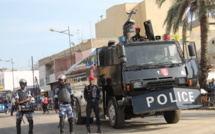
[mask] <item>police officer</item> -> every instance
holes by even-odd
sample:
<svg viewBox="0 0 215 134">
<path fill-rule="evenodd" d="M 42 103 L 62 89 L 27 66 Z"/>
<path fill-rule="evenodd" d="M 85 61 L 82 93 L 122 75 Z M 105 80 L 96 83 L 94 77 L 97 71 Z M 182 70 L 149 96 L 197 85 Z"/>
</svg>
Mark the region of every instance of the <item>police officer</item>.
<svg viewBox="0 0 215 134">
<path fill-rule="evenodd" d="M 145 37 L 140 35 L 140 29 L 141 31 L 140 27 L 135 27 L 135 32 L 137 33 L 133 36 L 132 37 L 132 41 L 142 41 L 146 39 Z"/>
<path fill-rule="evenodd" d="M 69 124 L 69 128 L 70 134 L 74 134 L 73 129 L 73 114 L 71 104 L 71 100 L 72 102 L 74 95 L 73 97 L 73 92 L 71 86 L 69 84 L 65 84 L 66 76 L 61 74 L 61 75 L 58 76 L 58 80 L 59 84 L 55 90 L 55 110 L 57 111 L 59 110 L 60 125 L 59 123 L 60 130 L 60 134 L 64 134 L 64 124 L 66 116 L 67 115 L 68 120 Z"/>
<path fill-rule="evenodd" d="M 29 134 L 33 134 L 33 111 L 28 110 L 30 111 L 23 112 L 22 109 L 24 107 L 28 104 L 30 105 L 30 100 L 31 94 L 30 90 L 26 88 L 27 84 L 27 81 L 24 79 L 20 79 L 19 82 L 21 89 L 17 90 L 15 96 L 17 108 L 18 107 L 22 108 L 18 110 L 17 111 L 16 118 L 16 122 L 17 134 L 21 134 L 21 122 L 23 118 L 24 113 L 29 123 Z"/>
<path fill-rule="evenodd" d="M 89 85 L 85 87 L 84 92 L 84 97 L 87 102 L 86 113 L 87 117 L 86 118 L 86 125 L 88 133 L 91 133 L 90 128 L 90 117 L 92 109 L 94 109 L 94 110 L 96 117 L 97 129 L 97 133 L 101 133 L 100 126 L 101 126 L 99 114 L 99 104 L 98 102 L 100 98 L 100 90 L 99 90 L 97 85 L 94 85 L 94 80 L 95 80 L 94 76 L 90 76 L 89 79 Z"/>
</svg>

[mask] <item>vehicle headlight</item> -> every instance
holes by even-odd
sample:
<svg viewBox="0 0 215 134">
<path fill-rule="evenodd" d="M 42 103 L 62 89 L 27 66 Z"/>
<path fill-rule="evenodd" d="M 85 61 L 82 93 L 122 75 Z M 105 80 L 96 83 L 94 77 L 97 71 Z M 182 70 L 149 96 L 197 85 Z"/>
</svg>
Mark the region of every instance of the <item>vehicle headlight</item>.
<svg viewBox="0 0 215 134">
<path fill-rule="evenodd" d="M 135 81 L 137 82 L 133 82 L 133 88 L 141 88 L 142 86 L 142 82 L 140 81 Z"/>
<path fill-rule="evenodd" d="M 179 84 L 183 84 L 186 83 L 186 79 L 184 78 L 179 78 L 178 80 Z"/>
</svg>

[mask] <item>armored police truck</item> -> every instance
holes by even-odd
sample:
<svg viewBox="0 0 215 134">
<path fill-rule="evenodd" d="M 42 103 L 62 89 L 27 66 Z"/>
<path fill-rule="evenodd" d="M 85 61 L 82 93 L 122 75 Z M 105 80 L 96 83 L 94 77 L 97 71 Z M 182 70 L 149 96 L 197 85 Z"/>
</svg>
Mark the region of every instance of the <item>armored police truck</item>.
<svg viewBox="0 0 215 134">
<path fill-rule="evenodd" d="M 102 92 L 102 97 L 100 100 L 100 116 L 104 118 L 108 116 L 110 124 L 113 128 L 119 128 L 123 127 L 124 121 L 136 117 L 141 117 L 163 115 L 167 123 L 177 123 L 180 118 L 180 110 L 194 108 L 201 106 L 200 90 L 196 88 L 198 81 L 199 73 L 198 62 L 196 54 L 195 43 L 189 42 L 184 43 L 182 47 L 177 41 L 167 39 L 160 41 L 158 37 L 144 41 L 138 41 L 132 42 L 123 36 L 118 44 L 116 44 L 111 40 L 108 45 L 97 49 L 88 57 L 72 66 L 66 73 L 68 81 L 72 84 L 77 101 L 76 100 L 77 107 L 75 110 L 76 123 L 79 124 L 84 123 L 86 118 L 86 102 L 83 94 L 84 88 L 88 83 L 88 77 L 93 75 L 96 79 L 96 83 Z M 148 33 L 151 33 L 148 37 L 152 37 L 152 28 L 150 26 L 150 20 L 145 24 L 148 25 Z"/>
</svg>

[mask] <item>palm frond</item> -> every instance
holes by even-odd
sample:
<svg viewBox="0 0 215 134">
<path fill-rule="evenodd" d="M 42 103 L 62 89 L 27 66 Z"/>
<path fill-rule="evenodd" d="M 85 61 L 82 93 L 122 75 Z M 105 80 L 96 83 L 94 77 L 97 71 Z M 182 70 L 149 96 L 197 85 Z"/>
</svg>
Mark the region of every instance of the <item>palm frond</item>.
<svg viewBox="0 0 215 134">
<path fill-rule="evenodd" d="M 187 8 L 189 7 L 190 1 L 191 0 L 184 0 L 179 3 L 178 13 L 176 14 L 176 18 L 177 17 L 175 22 L 173 26 L 173 32 L 176 33 L 178 31 L 180 24 L 184 18 L 182 17 L 187 13 L 185 13 Z"/>
<path fill-rule="evenodd" d="M 190 31 L 192 31 L 192 24 L 193 18 L 199 16 L 197 15 L 198 11 L 198 5 L 197 0 L 193 1 L 192 2 L 191 0 L 190 5 L 187 15 L 189 19 L 190 17 L 191 22 L 189 28 Z"/>
<path fill-rule="evenodd" d="M 163 5 L 162 4 L 167 0 L 156 0 L 156 2 L 159 8 Z"/>
<path fill-rule="evenodd" d="M 176 0 L 174 4 L 173 2 L 173 4 L 170 8 L 168 12 L 168 14 L 164 22 L 164 26 L 166 23 L 166 32 L 169 33 L 170 33 L 171 29 L 173 29 L 173 32 L 176 33 L 178 31 L 180 24 L 184 18 L 183 16 L 185 15 L 186 10 L 189 6 L 190 0 L 185 0 L 181 1 L 177 0 L 177 2 Z"/>
<path fill-rule="evenodd" d="M 205 5 L 206 6 L 202 7 L 202 11 L 201 9 L 202 13 L 201 11 L 199 15 L 201 18 L 204 13 L 208 13 L 209 15 L 214 16 L 215 14 L 215 2 L 213 3 L 209 3 L 211 4 Z"/>
<path fill-rule="evenodd" d="M 178 4 L 176 3 L 174 3 L 170 8 L 168 11 L 167 16 L 165 20 L 163 25 L 166 25 L 166 33 L 170 33 L 170 32 L 172 28 L 172 24 L 173 24 L 175 20 L 175 16 L 178 10 Z"/>
</svg>

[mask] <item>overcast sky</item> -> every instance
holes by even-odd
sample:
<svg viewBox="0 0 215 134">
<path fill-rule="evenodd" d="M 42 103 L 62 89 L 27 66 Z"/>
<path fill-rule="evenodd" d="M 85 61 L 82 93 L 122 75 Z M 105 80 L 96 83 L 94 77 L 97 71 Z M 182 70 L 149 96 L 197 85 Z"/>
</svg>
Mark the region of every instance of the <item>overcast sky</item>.
<svg viewBox="0 0 215 134">
<path fill-rule="evenodd" d="M 19 69 L 30 69 L 31 63 L 31 55 L 34 59 L 34 63 L 38 62 L 38 60 L 56 53 L 69 48 L 69 39 L 67 35 L 49 31 L 50 28 L 60 31 L 67 30 L 68 26 L 70 27 L 71 34 L 75 35 L 70 40 L 76 44 L 80 43 L 81 39 L 87 39 L 95 37 L 95 24 L 100 20 L 100 16 L 104 15 L 105 18 L 105 13 L 107 9 L 115 5 L 127 3 L 138 3 L 142 1 L 142 0 L 76 0 L 0 0 L 0 59 L 7 60 L 13 58 L 14 64 L 14 68 Z M 11 69 L 11 63 L 5 62 L 0 61 L 0 68 L 6 67 Z"/>
</svg>

